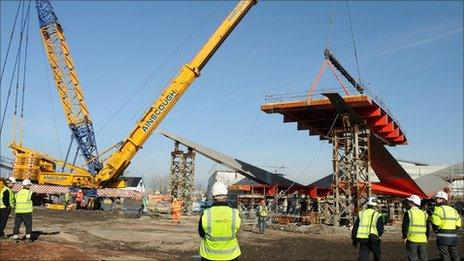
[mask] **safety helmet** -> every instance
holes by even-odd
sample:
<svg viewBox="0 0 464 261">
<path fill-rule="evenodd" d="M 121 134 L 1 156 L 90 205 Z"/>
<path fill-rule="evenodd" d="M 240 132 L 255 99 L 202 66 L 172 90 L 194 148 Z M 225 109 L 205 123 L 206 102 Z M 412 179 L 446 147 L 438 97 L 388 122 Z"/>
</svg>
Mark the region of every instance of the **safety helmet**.
<svg viewBox="0 0 464 261">
<path fill-rule="evenodd" d="M 447 201 L 448 199 L 448 195 L 443 191 L 438 191 L 435 196 L 435 198 L 441 198 Z"/>
<path fill-rule="evenodd" d="M 415 205 L 420 206 L 421 204 L 421 200 L 419 196 L 415 195 L 411 195 L 411 196 L 407 198 L 407 200 L 413 202 Z"/>
<path fill-rule="evenodd" d="M 32 184 L 30 180 L 28 179 L 24 179 L 22 182 L 22 186 L 28 186 Z"/>
<path fill-rule="evenodd" d="M 369 197 L 367 205 L 370 206 L 377 206 L 377 198 L 375 197 Z"/>
<path fill-rule="evenodd" d="M 225 184 L 221 182 L 217 182 L 213 184 L 211 191 L 212 196 L 226 195 L 228 194 L 228 190 Z"/>
<path fill-rule="evenodd" d="M 81 188 L 80 190 L 79 188 L 78 192 L 82 192 Z"/>
<path fill-rule="evenodd" d="M 9 183 L 15 183 L 16 181 L 16 179 L 15 178 L 11 176 L 12 177 L 10 177 L 6 180 L 8 184 Z"/>
</svg>

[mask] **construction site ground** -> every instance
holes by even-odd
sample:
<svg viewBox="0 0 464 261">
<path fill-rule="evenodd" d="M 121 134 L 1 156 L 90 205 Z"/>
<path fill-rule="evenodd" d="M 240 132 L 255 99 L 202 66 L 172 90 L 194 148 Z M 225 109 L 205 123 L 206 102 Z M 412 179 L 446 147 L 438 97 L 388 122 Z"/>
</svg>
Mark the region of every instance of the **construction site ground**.
<svg viewBox="0 0 464 261">
<path fill-rule="evenodd" d="M 13 243 L 11 239 L 0 241 L 0 260 L 162 260 L 170 260 L 174 259 L 189 260 L 200 260 L 197 251 L 201 238 L 197 235 L 198 216 L 183 217 L 181 224 L 173 224 L 167 215 L 134 217 L 127 216 L 118 211 L 107 212 L 82 210 L 72 211 L 66 211 L 43 209 L 35 209 L 33 216 L 33 229 L 35 239 L 33 243 Z M 244 225 L 238 236 L 242 253 L 241 260 L 356 260 L 358 250 L 352 246 L 350 238 L 350 229 L 346 227 L 338 228 L 319 225 L 308 225 L 304 226 L 290 225 L 277 225 L 270 229 L 263 235 L 250 230 L 251 226 Z M 382 253 L 385 260 L 406 260 L 406 256 L 400 233 L 400 227 L 387 226 L 382 245 Z M 439 259 L 434 236 L 428 244 L 429 260 Z M 14 218 L 10 217 L 6 231 L 11 235 Z M 464 256 L 464 242 L 462 232 L 460 238 L 460 244 L 461 256 Z M 24 236 L 24 227 L 20 230 Z"/>
</svg>

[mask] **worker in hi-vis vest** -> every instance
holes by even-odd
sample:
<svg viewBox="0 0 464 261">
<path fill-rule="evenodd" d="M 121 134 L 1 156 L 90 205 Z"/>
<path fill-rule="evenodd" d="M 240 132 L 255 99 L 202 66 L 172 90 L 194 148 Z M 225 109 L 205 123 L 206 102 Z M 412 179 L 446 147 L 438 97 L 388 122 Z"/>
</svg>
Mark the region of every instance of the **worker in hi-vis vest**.
<svg viewBox="0 0 464 261">
<path fill-rule="evenodd" d="M 199 250 L 199 253 L 203 260 L 233 260 L 238 258 L 241 254 L 237 238 L 237 233 L 240 227 L 241 221 L 238 210 L 229 206 L 227 199 L 228 189 L 222 182 L 216 182 L 212 187 L 211 192 L 213 199 L 213 203 L 211 207 L 203 211 L 199 221 L 198 230 L 199 234 L 202 239 Z"/>
<path fill-rule="evenodd" d="M 406 247 L 407 255 L 409 260 L 420 260 L 424 261 L 428 259 L 427 256 L 427 243 L 429 234 L 428 217 L 427 213 L 419 208 L 421 204 L 421 200 L 419 196 L 415 195 L 411 195 L 407 200 L 407 210 L 404 214 L 402 226 L 402 230 L 403 242 L 406 243 Z"/>
<path fill-rule="evenodd" d="M 359 260 L 363 261 L 365 260 L 369 260 L 369 256 L 370 252 L 373 252 L 374 258 L 377 261 L 381 260 L 381 237 L 383 233 L 384 227 L 384 223 L 380 213 L 376 210 L 377 202 L 377 197 L 369 197 L 367 204 L 367 208 L 359 212 L 359 214 L 355 221 L 352 231 L 352 238 L 353 246 L 357 247 L 358 243 L 360 244 L 359 253 Z"/>
<path fill-rule="evenodd" d="M 434 210 L 432 217 L 432 226 L 434 231 L 436 232 L 437 244 L 440 254 L 442 260 L 451 260 L 455 261 L 460 260 L 458 245 L 458 240 L 457 229 L 462 226 L 461 222 L 461 218 L 458 212 L 452 207 L 447 204 L 448 199 L 448 195 L 443 191 L 439 191 L 435 196 L 437 205 Z"/>
<path fill-rule="evenodd" d="M 12 190 L 13 186 L 16 181 L 14 177 L 9 177 L 9 178 L 5 180 L 1 179 L 4 184 L 0 192 L 0 239 L 7 239 L 8 237 L 4 232 L 8 219 L 12 209 L 14 208 L 15 202 L 14 194 Z"/>
<path fill-rule="evenodd" d="M 22 188 L 16 193 L 15 198 L 16 203 L 15 210 L 15 221 L 13 233 L 13 238 L 15 242 L 19 242 L 19 230 L 21 223 L 24 223 L 26 228 L 26 239 L 28 243 L 32 242 L 31 233 L 32 235 L 32 214 L 33 210 L 32 195 L 32 191 L 30 190 L 31 182 L 28 178 L 22 181 Z"/>
<path fill-rule="evenodd" d="M 84 194 L 82 190 L 80 188 L 76 194 L 76 199 L 75 197 L 76 205 L 76 209 L 80 209 L 83 201 L 84 201 Z"/>
<path fill-rule="evenodd" d="M 180 223 L 180 221 L 182 210 L 182 204 L 175 196 L 172 200 L 170 207 L 171 213 L 172 221 L 176 223 Z"/>
<path fill-rule="evenodd" d="M 266 219 L 268 215 L 268 206 L 267 208 L 265 199 L 263 199 L 260 201 L 260 205 L 259 205 L 257 210 L 258 218 L 258 223 L 259 233 L 262 234 L 264 233 L 265 229 L 265 225 Z"/>
<path fill-rule="evenodd" d="M 64 194 L 65 202 L 64 209 L 67 210 L 67 208 L 70 202 L 71 197 L 71 193 L 68 191 L 67 190 Z"/>
</svg>

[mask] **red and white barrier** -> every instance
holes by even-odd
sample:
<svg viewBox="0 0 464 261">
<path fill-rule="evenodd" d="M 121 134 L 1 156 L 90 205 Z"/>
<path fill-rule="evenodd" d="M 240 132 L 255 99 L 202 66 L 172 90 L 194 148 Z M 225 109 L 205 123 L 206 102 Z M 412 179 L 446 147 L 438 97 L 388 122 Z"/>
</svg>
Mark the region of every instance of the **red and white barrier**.
<svg viewBox="0 0 464 261">
<path fill-rule="evenodd" d="M 31 191 L 38 194 L 64 194 L 69 191 L 69 188 L 60 186 L 46 185 L 31 184 Z M 22 187 L 22 185 L 17 183 L 18 184 L 14 184 L 13 189 L 14 193 L 15 192 L 19 191 Z"/>
<path fill-rule="evenodd" d="M 97 189 L 97 196 L 102 197 L 110 197 L 129 198 L 142 199 L 142 193 L 138 191 L 126 189 L 106 188 L 104 189 Z M 70 191 L 68 187 L 48 185 L 31 184 L 31 191 L 38 194 L 64 194 Z M 15 183 L 12 190 L 17 193 L 23 186 L 19 183 Z"/>
<path fill-rule="evenodd" d="M 138 191 L 125 189 L 113 189 L 107 188 L 105 189 L 98 189 L 97 191 L 97 195 L 100 197 L 111 197 L 130 198 L 140 199 L 142 198 L 142 194 Z"/>
</svg>

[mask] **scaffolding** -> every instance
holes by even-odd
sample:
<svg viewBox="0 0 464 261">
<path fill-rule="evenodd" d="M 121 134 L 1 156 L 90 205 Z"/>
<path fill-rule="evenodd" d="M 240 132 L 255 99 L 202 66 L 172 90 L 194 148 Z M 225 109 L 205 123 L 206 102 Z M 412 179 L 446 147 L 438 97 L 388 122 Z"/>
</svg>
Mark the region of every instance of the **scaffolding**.
<svg viewBox="0 0 464 261">
<path fill-rule="evenodd" d="M 447 172 L 450 177 L 449 182 L 451 182 L 451 188 L 450 188 L 452 196 L 450 201 L 451 203 L 457 211 L 463 215 L 464 215 L 464 173 L 463 169 L 464 165 L 464 161 L 453 166 L 448 167 Z"/>
<path fill-rule="evenodd" d="M 330 134 L 330 142 L 332 146 L 333 177 L 332 184 L 332 189 L 333 193 L 328 195 L 324 198 L 317 200 L 317 211 L 320 222 L 336 226 L 349 225 L 353 224 L 358 213 L 366 202 L 371 194 L 371 186 L 369 177 L 370 161 L 369 153 L 370 131 L 364 124 L 351 124 L 349 114 L 343 114 L 340 118 L 342 125 L 332 130 Z"/>
<path fill-rule="evenodd" d="M 340 116 L 343 123 L 343 127 L 334 129 L 331 134 L 331 140 L 333 151 L 333 181 L 332 185 L 334 194 L 332 199 L 322 202 L 319 210 L 320 216 L 324 217 L 325 222 L 336 226 L 353 224 L 355 218 L 358 212 L 366 202 L 371 193 L 370 189 L 369 174 L 369 144 L 370 132 L 366 127 L 358 124 L 352 124 L 348 114 Z"/>
<path fill-rule="evenodd" d="M 188 214 L 192 213 L 193 200 L 193 196 L 195 188 L 194 184 L 195 164 L 195 153 L 192 148 L 187 147 L 187 151 L 184 151 L 179 148 L 179 142 L 175 142 L 174 149 L 171 153 L 171 161 L 170 176 L 169 189 L 170 195 L 182 201 L 182 212 Z"/>
</svg>

